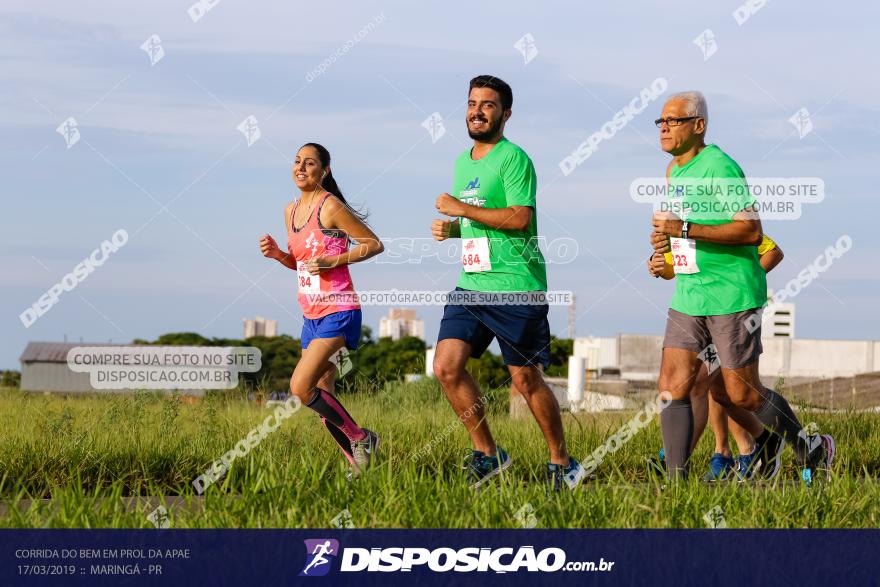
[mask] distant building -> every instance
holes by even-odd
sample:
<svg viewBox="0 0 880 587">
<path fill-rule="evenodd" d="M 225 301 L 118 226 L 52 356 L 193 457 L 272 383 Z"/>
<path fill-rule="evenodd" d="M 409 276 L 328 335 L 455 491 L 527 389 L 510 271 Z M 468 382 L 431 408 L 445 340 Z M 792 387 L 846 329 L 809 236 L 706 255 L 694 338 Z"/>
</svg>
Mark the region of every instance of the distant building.
<svg viewBox="0 0 880 587">
<path fill-rule="evenodd" d="M 90 383 L 90 377 L 88 373 L 72 371 L 68 366 L 67 359 L 68 351 L 76 347 L 91 346 L 123 346 L 104 343 L 29 342 L 19 359 L 21 366 L 21 378 L 20 389 L 24 391 L 85 392 L 95 391 Z"/>
<path fill-rule="evenodd" d="M 277 320 L 269 320 L 257 315 L 254 319 L 244 319 L 244 337 L 245 339 L 257 336 L 273 337 L 277 335 Z"/>
<path fill-rule="evenodd" d="M 19 358 L 21 366 L 20 390 L 24 391 L 43 392 L 82 393 L 111 391 L 133 393 L 135 389 L 128 387 L 113 390 L 97 389 L 92 386 L 89 372 L 75 371 L 68 366 L 68 354 L 71 349 L 83 347 L 119 348 L 123 353 L 125 349 L 144 348 L 144 345 L 119 344 L 107 343 L 29 342 Z M 178 393 L 189 396 L 203 396 L 203 390 L 181 389 Z"/>
<path fill-rule="evenodd" d="M 379 331 L 379 337 L 390 337 L 393 341 L 405 336 L 413 336 L 425 340 L 424 327 L 424 320 L 417 319 L 415 310 L 400 308 L 391 308 L 388 315 L 389 316 L 380 318 Z"/>
<path fill-rule="evenodd" d="M 795 304 L 790 302 L 774 303 L 772 289 L 769 293 L 769 299 L 767 307 L 764 310 L 762 318 L 762 338 L 772 338 L 776 337 L 795 338 Z"/>
</svg>

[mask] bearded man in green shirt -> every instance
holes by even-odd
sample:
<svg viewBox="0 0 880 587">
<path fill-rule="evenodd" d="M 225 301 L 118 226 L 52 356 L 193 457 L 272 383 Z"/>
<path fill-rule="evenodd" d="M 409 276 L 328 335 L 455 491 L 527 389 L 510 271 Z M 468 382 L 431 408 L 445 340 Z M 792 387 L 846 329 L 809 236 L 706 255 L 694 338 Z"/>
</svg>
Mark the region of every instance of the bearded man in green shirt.
<svg viewBox="0 0 880 587">
<path fill-rule="evenodd" d="M 761 351 L 761 310 L 767 299 L 766 276 L 758 261 L 757 247 L 763 235 L 756 199 L 750 195 L 744 174 L 738 164 L 714 144 L 705 145 L 708 114 L 705 98 L 700 92 L 685 92 L 669 97 L 656 124 L 660 130 L 660 147 L 674 157 L 668 168 L 669 188 L 668 210 L 653 213 L 651 243 L 657 253 L 672 252 L 677 287 L 670 303 L 658 385 L 667 404 L 659 414 L 669 478 L 686 478 L 693 426 L 690 395 L 707 348 L 714 342 L 727 395 L 713 398 L 723 405 L 731 405 L 752 411 L 767 429 L 756 440 L 754 467 L 771 466 L 783 448 L 782 437 L 792 446 L 802 467 L 802 478 L 809 484 L 818 472 L 828 473 L 834 456 L 834 441 L 830 435 L 807 435 L 785 398 L 762 385 L 757 364 Z"/>
<path fill-rule="evenodd" d="M 558 402 L 543 378 L 542 368 L 549 366 L 550 336 L 546 298 L 547 283 L 545 263 L 537 242 L 536 177 L 534 167 L 526 152 L 503 137 L 504 127 L 512 112 L 512 91 L 509 85 L 494 76 L 482 75 L 470 80 L 466 121 L 473 145 L 456 159 L 453 192 L 439 195 L 435 206 L 440 213 L 455 220 L 434 220 L 431 231 L 436 241 L 459 237 L 462 245 L 462 271 L 455 291 L 444 309 L 433 367 L 450 403 L 472 438 L 473 450 L 464 464 L 475 489 L 510 466 L 512 458 L 496 443 L 490 431 L 478 385 L 466 369 L 467 358 L 481 356 L 496 337 L 515 389 L 522 395 L 538 423 L 548 445 L 551 460 L 546 466 L 546 479 L 553 490 L 575 487 L 586 474 L 582 466 L 567 452 Z"/>
</svg>

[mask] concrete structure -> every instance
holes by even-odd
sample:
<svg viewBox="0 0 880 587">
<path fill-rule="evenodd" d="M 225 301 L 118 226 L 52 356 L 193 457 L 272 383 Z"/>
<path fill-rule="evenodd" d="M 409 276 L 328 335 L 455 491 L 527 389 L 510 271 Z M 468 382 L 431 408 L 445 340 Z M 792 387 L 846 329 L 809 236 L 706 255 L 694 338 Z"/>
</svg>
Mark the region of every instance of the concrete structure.
<svg viewBox="0 0 880 587">
<path fill-rule="evenodd" d="M 553 377 L 544 377 L 545 381 L 553 393 L 562 411 L 581 412 L 600 412 L 612 410 L 634 409 L 637 404 L 633 401 L 618 395 L 599 393 L 592 391 L 586 391 L 581 398 L 572 402 L 568 393 L 568 382 L 565 378 Z M 533 416 L 524 398 L 511 387 L 509 415 L 515 419 L 531 419 Z"/>
<path fill-rule="evenodd" d="M 413 336 L 425 341 L 424 326 L 424 320 L 417 319 L 415 310 L 400 308 L 391 308 L 388 315 L 389 316 L 380 318 L 379 331 L 379 337 L 389 337 L 393 340 L 397 340 L 405 336 Z"/>
<path fill-rule="evenodd" d="M 850 377 L 860 374 L 880 371 L 880 341 L 834 340 L 811 339 L 763 338 L 764 353 L 761 359 L 761 375 L 791 378 Z"/>
<path fill-rule="evenodd" d="M 640 380 L 655 379 L 659 370 L 662 347 L 662 336 L 620 334 L 615 337 L 592 337 L 575 339 L 573 352 L 575 356 L 584 356 L 587 360 L 587 369 L 599 376 L 613 375 L 628 380 Z"/>
<path fill-rule="evenodd" d="M 583 399 L 586 376 L 586 359 L 581 356 L 573 355 L 568 358 L 567 398 L 570 404 L 575 405 L 579 404 Z"/>
<path fill-rule="evenodd" d="M 760 360 L 760 373 L 762 377 L 809 378 L 844 377 L 880 371 L 880 341 L 797 339 L 784 336 L 763 336 L 762 341 L 764 351 Z M 586 358 L 586 369 L 598 375 L 617 373 L 621 379 L 633 381 L 653 381 L 658 377 L 662 348 L 662 336 L 621 334 L 616 337 L 592 337 L 575 339 L 573 354 Z"/>
<path fill-rule="evenodd" d="M 425 375 L 429 377 L 434 377 L 433 363 L 436 349 L 433 347 L 426 349 L 425 368 Z"/>
<path fill-rule="evenodd" d="M 256 316 L 255 319 L 244 319 L 244 339 L 250 338 L 256 336 L 274 337 L 277 336 L 277 321 L 266 319 L 260 316 Z"/>
<path fill-rule="evenodd" d="M 769 293 L 769 302 L 763 313 L 762 320 L 762 338 L 769 338 L 780 337 L 795 338 L 795 304 L 787 302 L 774 303 L 772 289 Z"/>
</svg>

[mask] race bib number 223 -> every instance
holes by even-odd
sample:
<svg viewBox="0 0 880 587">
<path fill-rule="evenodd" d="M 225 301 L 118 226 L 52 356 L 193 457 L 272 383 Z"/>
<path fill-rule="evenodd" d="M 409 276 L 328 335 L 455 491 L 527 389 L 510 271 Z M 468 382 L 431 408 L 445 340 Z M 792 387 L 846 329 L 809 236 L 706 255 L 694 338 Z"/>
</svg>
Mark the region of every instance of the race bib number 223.
<svg viewBox="0 0 880 587">
<path fill-rule="evenodd" d="M 696 258 L 696 241 L 693 239 L 687 239 L 672 237 L 670 239 L 670 250 L 673 260 L 673 268 L 675 274 L 691 274 L 698 273 L 699 269 Z"/>
</svg>

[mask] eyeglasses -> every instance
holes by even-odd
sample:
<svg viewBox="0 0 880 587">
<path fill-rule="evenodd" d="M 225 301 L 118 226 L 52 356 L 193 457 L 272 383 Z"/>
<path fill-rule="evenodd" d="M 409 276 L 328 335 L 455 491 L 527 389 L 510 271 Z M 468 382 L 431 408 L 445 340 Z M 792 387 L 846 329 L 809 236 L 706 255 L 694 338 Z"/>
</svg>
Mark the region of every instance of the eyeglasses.
<svg viewBox="0 0 880 587">
<path fill-rule="evenodd" d="M 682 124 L 687 121 L 696 119 L 702 117 L 698 116 L 692 116 L 688 117 L 679 117 L 659 118 L 654 121 L 655 125 L 660 129 L 665 122 L 668 127 L 673 127 L 678 126 Z"/>
</svg>

